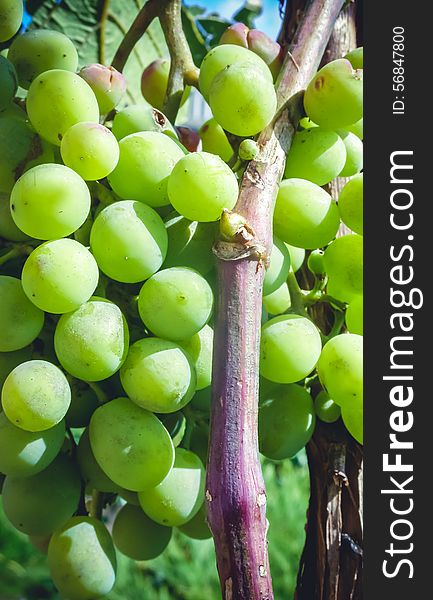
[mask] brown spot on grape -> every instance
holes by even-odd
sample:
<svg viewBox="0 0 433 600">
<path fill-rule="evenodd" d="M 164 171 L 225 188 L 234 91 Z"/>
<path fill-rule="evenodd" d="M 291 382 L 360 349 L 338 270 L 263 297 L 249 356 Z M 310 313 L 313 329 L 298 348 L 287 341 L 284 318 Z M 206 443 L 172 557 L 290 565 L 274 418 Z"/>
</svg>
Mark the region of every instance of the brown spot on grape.
<svg viewBox="0 0 433 600">
<path fill-rule="evenodd" d="M 315 89 L 319 91 L 320 90 L 323 88 L 325 82 L 325 78 L 322 76 L 321 76 L 317 78 L 314 84 Z"/>
</svg>

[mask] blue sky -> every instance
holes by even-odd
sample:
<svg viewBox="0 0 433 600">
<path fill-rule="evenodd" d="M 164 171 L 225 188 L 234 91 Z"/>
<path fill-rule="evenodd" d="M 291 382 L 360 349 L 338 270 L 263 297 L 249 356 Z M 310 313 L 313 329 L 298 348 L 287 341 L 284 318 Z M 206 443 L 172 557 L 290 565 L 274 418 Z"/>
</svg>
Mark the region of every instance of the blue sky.
<svg viewBox="0 0 433 600">
<path fill-rule="evenodd" d="M 256 26 L 274 39 L 277 35 L 280 27 L 279 4 L 279 0 L 263 0 L 263 13 L 256 21 Z M 186 0 L 186 4 L 204 6 L 210 11 L 218 12 L 223 17 L 230 19 L 235 12 L 244 4 L 243 0 Z"/>
</svg>

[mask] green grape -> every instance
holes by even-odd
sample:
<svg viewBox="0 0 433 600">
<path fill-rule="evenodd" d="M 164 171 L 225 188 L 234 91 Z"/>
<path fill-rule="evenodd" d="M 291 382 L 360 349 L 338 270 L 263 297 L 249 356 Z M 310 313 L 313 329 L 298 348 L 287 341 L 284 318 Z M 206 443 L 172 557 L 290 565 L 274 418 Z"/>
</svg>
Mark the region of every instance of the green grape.
<svg viewBox="0 0 433 600">
<path fill-rule="evenodd" d="M 203 328 L 211 316 L 213 304 L 213 295 L 212 290 L 206 280 L 197 272 L 191 269 L 183 267 L 173 267 L 158 272 L 145 282 L 140 291 L 138 302 L 139 313 L 143 322 L 156 336 L 176 341 L 185 340 L 190 338 Z"/>
<path fill-rule="evenodd" d="M 52 536 L 48 550 L 48 564 L 53 581 L 62 596 L 71 600 L 96 600 L 108 594 L 115 583 L 116 571 L 116 555 L 111 537 L 104 524 L 96 518 L 84 516 L 78 516 L 70 519 L 65 523 Z"/>
<path fill-rule="evenodd" d="M 114 170 L 108 177 L 109 182 L 115 192 L 122 198 L 140 201 L 154 207 L 163 206 L 169 204 L 167 189 L 168 178 L 175 165 L 185 154 L 175 141 L 162 133 L 151 131 L 147 131 L 129 135 L 119 142 L 120 154 L 119 162 Z"/>
<path fill-rule="evenodd" d="M 308 269 L 315 275 L 322 275 L 325 273 L 324 256 L 324 251 L 320 249 L 312 251 L 309 256 L 307 262 Z"/>
<path fill-rule="evenodd" d="M 362 404 L 358 405 L 344 405 L 341 410 L 342 414 L 342 418 L 345 425 L 350 434 L 361 444 L 363 444 L 363 408 Z"/>
<path fill-rule="evenodd" d="M 121 488 L 111 480 L 100 467 L 95 458 L 91 448 L 88 429 L 85 429 L 80 438 L 77 448 L 76 454 L 81 476 L 85 483 L 88 489 L 95 489 L 101 492 L 113 493 L 117 493 Z"/>
<path fill-rule="evenodd" d="M 322 390 L 316 395 L 314 402 L 314 406 L 315 412 L 318 418 L 322 421 L 328 423 L 332 423 L 336 421 L 340 418 L 341 414 L 341 409 L 339 405 L 334 402 L 326 391 Z"/>
<path fill-rule="evenodd" d="M 63 419 L 69 407 L 71 395 L 69 384 L 62 371 L 52 363 L 42 360 L 30 360 L 19 365 L 8 375 L 3 386 L 1 395 L 3 409 L 8 419 L 16 426 L 30 432 L 39 432 L 52 428 Z"/>
<path fill-rule="evenodd" d="M 78 53 L 72 41 L 65 35 L 59 31 L 43 29 L 36 29 L 27 32 L 15 38 L 11 45 L 8 54 L 8 58 L 14 65 L 18 75 L 19 85 L 25 89 L 28 90 L 33 80 L 39 75 L 47 71 L 55 69 L 60 69 L 66 71 L 75 72 L 78 65 Z"/>
<path fill-rule="evenodd" d="M 141 82 L 141 89 L 144 99 L 153 107 L 159 110 L 163 110 L 170 70 L 170 61 L 165 58 L 159 58 L 147 66 L 142 73 Z M 188 97 L 191 89 L 187 87 L 182 97 L 181 104 L 182 106 Z"/>
<path fill-rule="evenodd" d="M 101 114 L 107 114 L 117 106 L 126 92 L 127 84 L 124 75 L 111 66 L 106 66 L 96 63 L 81 69 L 79 74 L 89 85 L 95 94 Z"/>
<path fill-rule="evenodd" d="M 172 439 L 174 447 L 179 446 L 183 439 L 186 431 L 187 422 L 185 417 L 181 411 L 173 413 L 165 414 L 159 414 L 160 419 L 168 431 Z"/>
<path fill-rule="evenodd" d="M 329 294 L 339 300 L 350 303 L 353 298 L 362 294 L 363 288 L 363 239 L 360 235 L 352 234 L 338 238 L 326 249 L 324 258 L 325 264 L 325 269 L 328 276 L 328 285 L 327 289 Z"/>
<path fill-rule="evenodd" d="M 340 177 L 350 177 L 360 172 L 363 167 L 363 144 L 357 135 L 348 131 L 339 130 L 339 134 L 346 148 L 346 161 L 343 168 L 339 174 Z"/>
<path fill-rule="evenodd" d="M 182 348 L 173 342 L 157 338 L 145 338 L 136 342 L 131 346 L 126 360 L 120 372 L 121 381 L 126 393 L 132 401 L 141 407 L 154 412 L 163 413 L 170 413 L 179 410 L 191 400 L 196 388 L 196 378 L 195 371 L 192 361 Z"/>
<path fill-rule="evenodd" d="M 325 185 L 338 176 L 345 165 L 346 161 L 346 150 L 344 142 L 336 132 L 323 129 L 320 127 L 313 127 L 296 133 L 289 151 L 286 162 L 285 173 L 285 178 L 299 178 L 308 180 L 320 186 Z"/>
<path fill-rule="evenodd" d="M 272 74 L 264 61 L 257 55 L 246 48 L 240 46 L 229 44 L 225 44 L 216 47 L 208 52 L 201 63 L 199 79 L 199 85 L 200 91 L 207 101 L 208 100 L 211 86 L 218 74 L 229 67 L 240 64 L 246 64 L 248 68 L 260 74 L 259 79 L 272 83 Z M 258 86 L 256 79 L 255 84 L 256 91 Z M 265 94 L 263 90 L 263 98 Z"/>
<path fill-rule="evenodd" d="M 313 401 L 309 393 L 301 385 L 291 384 L 272 394 L 261 406 L 259 410 L 259 442 L 260 452 L 272 460 L 280 460 L 292 457 L 306 445 L 314 432 L 315 424 L 315 417 Z"/>
<path fill-rule="evenodd" d="M 10 194 L 16 182 L 20 175 L 30 168 L 43 162 L 47 163 L 53 162 L 54 158 L 51 145 L 41 139 L 30 126 L 26 118 L 25 113 L 16 107 L 18 112 L 6 111 L 0 114 L 0 192 Z M 19 111 L 23 112 L 24 117 L 20 115 Z"/>
<path fill-rule="evenodd" d="M 125 504 L 115 517 L 112 534 L 114 543 L 118 550 L 130 558 L 137 561 L 150 560 L 160 555 L 165 549 L 170 541 L 172 534 L 172 528 L 161 525 L 155 522 L 148 517 L 139 506 L 135 506 L 130 504 Z"/>
<path fill-rule="evenodd" d="M 353 298 L 349 304 L 347 308 L 345 317 L 346 323 L 347 328 L 349 332 L 354 334 L 363 335 L 363 297 L 364 296 L 360 295 Z"/>
<path fill-rule="evenodd" d="M 201 390 L 197 390 L 193 397 L 191 401 L 191 406 L 196 409 L 203 412 L 208 413 L 210 412 L 211 396 L 211 387 L 209 386 Z"/>
<path fill-rule="evenodd" d="M 152 208 L 138 201 L 120 201 L 108 206 L 98 214 L 91 229 L 90 240 L 91 248 L 101 270 L 112 279 L 125 283 L 134 283 L 143 281 L 155 273 L 161 266 L 166 255 L 168 242 L 167 233 L 161 218 Z"/>
<path fill-rule="evenodd" d="M 250 161 L 256 158 L 259 153 L 259 147 L 256 141 L 251 139 L 243 139 L 239 146 L 238 155 L 241 160 Z"/>
<path fill-rule="evenodd" d="M 279 43 L 274 41 L 265 32 L 255 29 L 251 29 L 247 35 L 249 49 L 261 57 L 269 67 L 273 76 L 274 80 L 277 78 L 283 62 L 284 56 L 283 50 Z"/>
<path fill-rule="evenodd" d="M 197 377 L 196 390 L 200 390 L 209 386 L 210 386 L 212 378 L 213 335 L 213 329 L 208 325 L 206 325 L 190 339 L 180 343 L 180 344 L 193 360 Z"/>
<path fill-rule="evenodd" d="M 119 141 L 125 137 L 135 133 L 146 131 L 161 132 L 170 132 L 176 137 L 175 130 L 165 115 L 151 106 L 146 104 L 138 104 L 129 106 L 117 112 L 113 120 L 112 131 L 115 136 Z"/>
<path fill-rule="evenodd" d="M 342 221 L 352 230 L 360 235 L 363 235 L 363 173 L 359 173 L 347 182 L 339 194 L 338 205 Z"/>
<path fill-rule="evenodd" d="M 338 230 L 340 222 L 339 212 L 336 204 L 325 190 L 310 181 L 295 178 L 285 180 L 281 183 L 277 198 L 274 214 L 274 227 L 276 235 L 289 244 L 306 249 L 316 249 L 326 245 L 334 238 Z"/>
<path fill-rule="evenodd" d="M 344 128 L 347 131 L 354 133 L 359 139 L 363 140 L 363 118 L 360 119 L 360 120 Z"/>
<path fill-rule="evenodd" d="M 199 134 L 202 141 L 202 148 L 204 152 L 211 153 L 217 155 L 227 163 L 233 155 L 233 149 L 229 142 L 223 129 L 216 120 L 215 118 L 211 118 L 203 124 L 199 130 Z"/>
<path fill-rule="evenodd" d="M 218 232 L 218 228 L 215 222 L 203 223 L 195 221 L 191 221 L 182 216 L 175 213 L 175 215 L 170 215 L 165 222 L 168 238 L 168 246 L 167 255 L 163 264 L 164 268 L 181 266 L 193 268 L 204 276 L 211 270 L 215 263 L 212 248 Z"/>
<path fill-rule="evenodd" d="M 63 136 L 70 127 L 81 121 L 88 121 L 97 123 L 99 119 L 99 107 L 95 96 L 89 85 L 78 75 L 69 71 L 54 69 L 39 75 L 31 84 L 28 92 L 26 105 L 29 118 L 33 126 L 42 137 L 55 145 L 60 146 Z"/>
<path fill-rule="evenodd" d="M 263 71 L 250 63 L 239 63 L 226 68 L 217 75 L 211 85 L 209 93 L 209 102 L 213 115 L 219 124 L 227 131 L 233 134 L 244 137 L 255 135 L 265 128 L 271 121 L 275 114 L 277 106 L 277 99 L 273 83 Z"/>
<path fill-rule="evenodd" d="M 68 236 L 79 228 L 85 221 L 90 209 L 91 200 L 89 191 L 84 181 L 71 168 L 58 164 L 42 164 L 34 167 L 22 175 L 13 188 L 10 201 L 12 217 L 16 224 L 23 232 L 32 237 L 46 240 Z"/>
<path fill-rule="evenodd" d="M 351 64 L 354 69 L 363 69 L 363 47 L 358 47 L 351 51 L 346 54 L 344 58 L 345 58 L 350 61 Z"/>
<path fill-rule="evenodd" d="M 16 93 L 18 85 L 17 82 L 17 75 L 14 66 L 9 60 L 2 56 L 0 56 L 0 110 L 4 109 L 10 105 Z"/>
<path fill-rule="evenodd" d="M 63 368 L 75 377 L 87 381 L 98 381 L 106 379 L 115 373 L 121 366 L 126 358 L 129 346 L 129 332 L 127 322 L 121 311 L 117 305 L 104 299 L 94 297 L 82 305 L 75 311 L 62 315 L 57 324 L 54 337 L 55 350 L 59 361 Z"/>
<path fill-rule="evenodd" d="M 319 358 L 321 351 L 321 340 L 319 332 L 314 324 L 309 319 L 292 314 L 275 317 L 267 322 L 262 328 L 260 367 L 260 374 L 273 382 L 282 383 L 291 383 L 301 380 L 313 370 Z"/>
<path fill-rule="evenodd" d="M 30 238 L 18 228 L 13 220 L 11 213 L 10 206 L 9 196 L 3 196 L 0 192 L 0 237 L 1 237 L 7 240 L 17 242 L 29 240 Z"/>
<path fill-rule="evenodd" d="M 205 465 L 207 462 L 208 455 L 209 437 L 209 425 L 205 423 L 200 424 L 202 425 L 195 425 L 190 436 L 189 449 L 197 455 Z M 208 393 L 210 397 L 210 388 L 206 388 L 209 392 Z"/>
<path fill-rule="evenodd" d="M 123 499 L 129 504 L 131 504 L 135 506 L 139 506 L 138 493 L 136 492 L 132 492 L 132 491 L 121 488 L 121 491 L 119 492 L 119 496 Z"/>
<path fill-rule="evenodd" d="M 21 280 L 0 274 L 0 296 L 1 300 L 0 323 L 0 352 L 9 352 L 21 349 L 33 342 L 39 334 L 42 329 L 44 322 L 44 313 L 30 302 L 23 291 Z"/>
<path fill-rule="evenodd" d="M 211 538 L 212 534 L 207 523 L 206 506 L 204 502 L 199 510 L 193 518 L 183 525 L 179 527 L 179 530 L 189 538 L 199 540 L 203 540 Z"/>
<path fill-rule="evenodd" d="M 304 261 L 305 257 L 305 249 L 296 247 L 286 243 L 285 244 L 289 251 L 291 262 L 291 269 L 296 273 L 301 267 Z"/>
<path fill-rule="evenodd" d="M 71 402 L 68 410 L 65 416 L 65 420 L 68 427 L 73 428 L 81 428 L 87 426 L 93 413 L 99 405 L 98 399 L 94 391 L 85 383 L 74 378 L 70 384 L 71 390 Z"/>
<path fill-rule="evenodd" d="M 285 312 L 290 308 L 291 304 L 291 300 L 289 290 L 286 282 L 283 282 L 282 285 L 273 292 L 263 297 L 263 305 L 265 309 L 269 314 L 274 315 L 279 315 Z"/>
<path fill-rule="evenodd" d="M 91 448 L 98 463 L 110 479 L 120 486 L 132 491 L 139 491 L 156 485 L 161 482 L 171 469 L 174 461 L 174 448 L 169 433 L 155 415 L 141 408 L 126 398 L 116 398 L 98 408 L 92 416 L 89 429 Z"/>
<path fill-rule="evenodd" d="M 178 447 L 175 452 L 175 459 L 173 468 L 161 483 L 155 487 L 139 492 L 139 498 L 140 504 L 146 514 L 158 524 L 168 526 L 179 526 L 185 524 L 194 517 L 204 502 L 205 470 L 200 458 L 192 452 Z"/>
<path fill-rule="evenodd" d="M 23 17 L 23 2 L 20 0 L 1 0 L 0 5 L 0 42 L 6 42 L 16 34 L 21 25 Z"/>
<path fill-rule="evenodd" d="M 228 165 L 218 156 L 205 152 L 196 152 L 185 156 L 176 164 L 168 180 L 168 192 L 171 204 L 181 215 L 193 221 L 215 221 L 219 219 L 224 209 L 232 210 L 236 203 L 238 195 L 238 183 L 236 177 Z"/>
<path fill-rule="evenodd" d="M 337 59 L 323 66 L 308 84 L 304 97 L 304 105 L 307 116 L 320 126 L 331 129 L 344 129 L 357 121 L 362 117 L 363 109 L 363 91 L 362 70 L 354 70 L 349 61 L 345 59 Z"/>
<path fill-rule="evenodd" d="M 96 288 L 98 281 L 98 268 L 95 260 L 90 252 L 78 242 L 68 238 L 45 242 L 37 247 L 29 256 L 24 265 L 22 273 L 22 284 L 27 297 L 37 306 L 43 310 L 57 314 L 69 312 L 77 308 L 91 297 Z"/>
<path fill-rule="evenodd" d="M 53 461 L 63 445 L 65 434 L 65 425 L 63 420 L 55 426 L 42 432 L 28 432 L 12 424 L 6 417 L 4 413 L 0 413 L 0 472 L 15 477 L 26 477 L 35 474 L 44 469 Z"/>
<path fill-rule="evenodd" d="M 97 123 L 87 122 L 81 122 L 74 125 L 69 129 L 65 133 L 61 143 L 61 153 L 64 164 L 72 169 L 76 172 L 85 180 L 93 181 L 106 177 L 113 171 L 117 164 L 119 159 L 119 146 L 115 137 L 109 129 Z"/>
<path fill-rule="evenodd" d="M 321 383 L 335 403 L 342 407 L 353 405 L 360 406 L 362 402 L 363 386 L 363 336 L 347 333 L 338 335 L 330 339 L 324 346 L 317 365 L 317 370 Z"/>
<path fill-rule="evenodd" d="M 62 525 L 77 509 L 81 491 L 81 483 L 78 470 L 73 462 L 65 455 L 59 454 L 48 467 L 36 474 L 26 477 L 17 477 L 7 476 L 4 483 L 2 492 L 3 508 L 6 516 L 16 529 L 29 535 L 40 536 L 47 536 Z"/>
<path fill-rule="evenodd" d="M 290 268 L 290 254 L 285 244 L 281 240 L 274 236 L 273 245 L 270 257 L 270 264 L 265 274 L 263 286 L 263 294 L 268 295 L 275 291 L 284 283 L 288 276 Z"/>
<path fill-rule="evenodd" d="M 32 355 L 32 346 L 28 346 L 19 350 L 10 352 L 6 352 L 0 351 L 0 390 L 3 386 L 4 382 L 11 371 L 17 366 L 23 362 L 31 359 Z"/>
<path fill-rule="evenodd" d="M 301 127 L 303 129 L 310 129 L 314 127 L 318 127 L 318 125 L 313 122 L 309 117 L 303 117 L 303 118 L 299 120 L 299 127 Z"/>
</svg>

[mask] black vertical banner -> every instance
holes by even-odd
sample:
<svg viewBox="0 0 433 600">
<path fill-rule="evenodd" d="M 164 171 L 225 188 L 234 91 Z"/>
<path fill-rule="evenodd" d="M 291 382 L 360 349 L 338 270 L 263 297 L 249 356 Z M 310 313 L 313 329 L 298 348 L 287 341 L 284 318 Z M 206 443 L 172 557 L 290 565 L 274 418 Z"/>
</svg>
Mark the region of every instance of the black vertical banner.
<svg viewBox="0 0 433 600">
<path fill-rule="evenodd" d="M 431 26 L 431 4 L 426 2 L 364 0 L 365 101 L 364 186 L 365 362 L 365 488 L 364 493 L 365 515 L 365 600 L 391 599 L 397 600 L 433 597 L 430 581 L 433 570 L 431 558 L 431 541 L 433 537 L 433 499 L 432 486 L 433 440 L 433 355 L 431 342 L 433 331 L 432 308 L 433 224 L 433 190 L 430 182 L 433 174 L 432 125 L 431 45 L 433 37 Z"/>
</svg>

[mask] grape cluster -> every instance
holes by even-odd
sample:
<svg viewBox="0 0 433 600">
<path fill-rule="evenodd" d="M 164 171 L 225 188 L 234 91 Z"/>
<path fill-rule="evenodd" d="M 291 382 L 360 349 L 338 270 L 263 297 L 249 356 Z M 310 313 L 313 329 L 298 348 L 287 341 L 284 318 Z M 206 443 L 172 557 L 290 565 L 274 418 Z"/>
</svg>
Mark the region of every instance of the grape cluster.
<svg viewBox="0 0 433 600">
<path fill-rule="evenodd" d="M 2 501 L 6 517 L 37 547 L 47 549 L 50 574 L 63 597 L 73 600 L 100 598 L 110 591 L 116 578 L 116 549 L 135 560 L 148 560 L 162 553 L 176 528 L 196 540 L 210 537 L 204 506 L 216 280 L 212 248 L 221 215 L 234 209 L 246 160 L 260 160 L 260 148 L 252 138 L 272 122 L 277 104 L 274 82 L 282 63 L 281 48 L 260 32 L 238 24 L 226 30 L 220 44 L 209 51 L 201 65 L 198 86 L 214 116 L 200 128 L 200 150 L 189 152 L 162 111 L 169 73 L 169 61 L 160 59 L 145 69 L 142 79 L 143 104 L 125 104 L 126 79 L 115 68 L 96 64 L 78 70 L 78 54 L 71 41 L 62 33 L 40 29 L 19 35 L 11 43 L 7 57 L 0 55 L 0 333 L 0 376 L 2 411 L 0 415 L 0 473 L 4 475 Z M 293 457 L 311 439 L 317 418 L 329 423 L 341 418 L 355 439 L 362 441 L 362 146 L 362 52 L 324 65 L 305 91 L 305 114 L 295 135 L 276 202 L 273 247 L 264 281 L 259 428 L 260 450 L 270 460 Z M 347 331 L 319 328 L 305 308 L 320 298 L 338 315 L 345 313 Z M 20 2 L 1 2 L 0 7 L 0 41 L 12 38 L 21 23 Z M 339 176 L 351 177 L 336 203 L 324 186 Z M 110 533 L 99 517 L 101 509 L 117 505 L 117 513 Z M 300 290 L 295 276 L 309 271 L 315 282 L 310 290 Z M 342 220 L 354 233 L 336 237 Z M 14 100 L 18 86 L 27 91 L 24 101 Z"/>
</svg>

